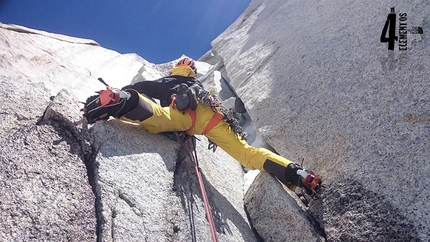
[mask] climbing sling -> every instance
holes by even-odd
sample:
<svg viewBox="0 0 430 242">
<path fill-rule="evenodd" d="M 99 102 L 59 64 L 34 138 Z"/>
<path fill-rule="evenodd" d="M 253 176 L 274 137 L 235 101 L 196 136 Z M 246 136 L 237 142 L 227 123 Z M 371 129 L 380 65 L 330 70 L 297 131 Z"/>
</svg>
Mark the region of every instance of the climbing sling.
<svg viewBox="0 0 430 242">
<path fill-rule="evenodd" d="M 222 113 L 218 112 L 214 113 L 214 114 L 209 122 L 202 133 L 201 134 L 201 135 L 205 135 L 206 134 L 218 124 L 224 117 Z M 192 121 L 192 126 L 186 131 L 193 129 L 195 125 L 196 121 L 196 112 L 193 110 L 189 108 L 187 108 L 186 111 L 190 116 Z"/>
</svg>

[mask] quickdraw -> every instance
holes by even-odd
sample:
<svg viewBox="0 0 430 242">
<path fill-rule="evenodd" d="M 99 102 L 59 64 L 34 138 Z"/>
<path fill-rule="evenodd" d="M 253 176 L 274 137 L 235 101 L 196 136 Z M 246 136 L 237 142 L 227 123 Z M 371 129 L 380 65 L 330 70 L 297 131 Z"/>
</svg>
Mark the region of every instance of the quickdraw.
<svg viewBox="0 0 430 242">
<path fill-rule="evenodd" d="M 227 108 L 219 102 L 218 98 L 215 96 L 213 92 L 211 93 L 202 89 L 198 92 L 197 98 L 201 103 L 211 107 L 214 112 L 216 113 L 218 112 L 222 114 L 224 119 L 229 125 L 233 132 L 240 136 L 243 140 L 246 140 L 248 136 L 247 134 L 240 125 L 238 119 L 238 115 L 235 111 L 230 108 L 230 109 Z"/>
</svg>

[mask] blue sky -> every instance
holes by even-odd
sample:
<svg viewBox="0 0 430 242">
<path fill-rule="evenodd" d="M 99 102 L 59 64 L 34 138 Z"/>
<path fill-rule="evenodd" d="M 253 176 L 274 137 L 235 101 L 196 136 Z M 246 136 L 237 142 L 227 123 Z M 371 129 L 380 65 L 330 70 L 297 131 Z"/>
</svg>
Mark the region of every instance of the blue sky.
<svg viewBox="0 0 430 242">
<path fill-rule="evenodd" d="M 136 53 L 145 59 L 156 64 L 167 62 L 177 58 L 184 54 L 196 60 L 211 49 L 210 42 L 220 34 L 240 16 L 252 0 L 101 0 L 43 0 L 39 1 L 33 0 L 0 0 L 0 22 L 7 24 L 16 24 L 35 29 L 77 37 L 95 40 L 103 47 L 123 53 Z"/>
</svg>

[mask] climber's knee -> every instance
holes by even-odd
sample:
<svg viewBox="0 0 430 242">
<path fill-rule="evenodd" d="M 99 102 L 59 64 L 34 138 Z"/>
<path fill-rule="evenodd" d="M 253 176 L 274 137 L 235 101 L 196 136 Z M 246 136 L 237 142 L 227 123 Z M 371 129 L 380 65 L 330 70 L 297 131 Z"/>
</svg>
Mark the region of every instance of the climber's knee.
<svg viewBox="0 0 430 242">
<path fill-rule="evenodd" d="M 131 95 L 132 93 L 132 99 L 133 97 L 136 101 L 133 103 L 135 104 L 132 108 L 128 107 L 127 108 L 128 112 L 123 115 L 126 119 L 134 121 L 139 121 L 141 122 L 145 120 L 153 115 L 153 108 L 150 102 L 152 102 L 150 100 L 138 94 L 134 90 L 134 92 L 130 91 Z"/>
</svg>

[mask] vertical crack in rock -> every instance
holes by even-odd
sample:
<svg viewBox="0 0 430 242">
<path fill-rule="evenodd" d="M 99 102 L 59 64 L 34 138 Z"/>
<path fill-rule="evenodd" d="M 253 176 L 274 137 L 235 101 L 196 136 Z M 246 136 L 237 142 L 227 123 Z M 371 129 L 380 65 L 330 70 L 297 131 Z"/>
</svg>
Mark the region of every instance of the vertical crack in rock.
<svg viewBox="0 0 430 242">
<path fill-rule="evenodd" d="M 317 199 L 319 200 L 313 200 L 309 202 L 309 206 L 305 211 L 307 216 L 306 216 L 314 228 L 317 233 L 321 236 L 327 241 L 327 237 L 326 233 L 324 229 L 321 225 L 319 221 L 314 215 L 311 211 L 311 209 L 318 206 L 313 204 L 320 204 L 320 207 L 322 203 L 322 199 Z"/>
<path fill-rule="evenodd" d="M 251 229 L 255 236 L 257 242 L 264 242 L 264 239 L 263 239 L 255 228 L 252 222 L 252 220 L 249 214 L 247 207 L 244 204 L 244 210 Z"/>
<path fill-rule="evenodd" d="M 35 125 L 51 125 L 54 129 L 61 128 L 64 130 L 68 131 L 80 148 L 80 156 L 86 168 L 88 180 L 95 198 L 95 203 L 96 231 L 97 241 L 101 241 L 102 236 L 102 226 L 105 222 L 102 213 L 101 191 L 98 182 L 98 165 L 96 161 L 96 157 L 99 151 L 99 147 L 95 147 L 89 142 L 90 138 L 89 133 L 86 127 L 86 123 L 81 119 L 75 122 L 73 122 L 62 114 L 61 111 L 55 110 L 56 109 L 54 101 L 55 97 L 51 97 L 51 104 L 46 109 L 42 117 L 38 121 Z M 82 124 L 82 128 L 77 128 Z"/>
<path fill-rule="evenodd" d="M 96 157 L 99 151 L 100 147 L 96 148 L 91 145 L 91 149 L 92 151 L 88 157 L 83 160 L 87 170 L 87 174 L 93 193 L 95 197 L 95 207 L 96 225 L 97 241 L 101 241 L 102 237 L 102 230 L 103 226 L 102 226 L 105 222 L 104 218 L 102 214 L 102 207 L 103 205 L 101 199 L 101 190 L 100 186 L 98 182 L 98 164 L 96 161 Z"/>
<path fill-rule="evenodd" d="M 180 199 L 182 207 L 188 217 L 190 236 L 191 241 L 193 242 L 197 241 L 196 230 L 194 220 L 194 213 L 193 206 L 194 202 L 192 185 L 192 181 L 194 181 L 194 177 L 190 176 L 191 171 L 191 167 L 186 162 L 186 158 L 189 156 L 184 145 L 185 142 L 182 142 L 177 154 L 177 158 L 174 173 L 174 178 L 173 189 L 176 195 Z M 175 229 L 180 229 L 179 227 Z"/>
<path fill-rule="evenodd" d="M 176 195 L 180 199 L 182 207 L 186 215 L 188 215 L 188 219 L 191 241 L 198 241 L 197 233 L 201 226 L 210 226 L 208 225 L 204 225 L 200 222 L 201 218 L 207 219 L 207 217 L 203 202 L 201 191 L 199 187 L 199 183 L 195 168 L 189 153 L 189 149 L 186 142 L 181 142 L 181 145 L 178 151 L 176 164 L 174 174 L 174 180 L 173 189 Z M 206 190 L 206 194 L 208 198 L 215 227 L 217 233 L 224 234 L 227 229 L 224 229 L 225 225 L 221 218 L 213 200 L 214 194 L 211 193 L 208 182 L 202 173 L 203 182 Z M 195 195 L 198 197 L 196 201 Z"/>
</svg>

